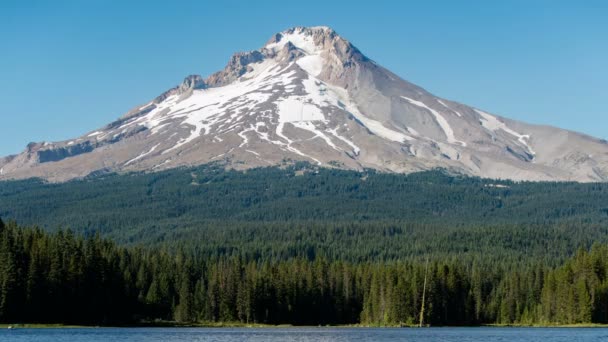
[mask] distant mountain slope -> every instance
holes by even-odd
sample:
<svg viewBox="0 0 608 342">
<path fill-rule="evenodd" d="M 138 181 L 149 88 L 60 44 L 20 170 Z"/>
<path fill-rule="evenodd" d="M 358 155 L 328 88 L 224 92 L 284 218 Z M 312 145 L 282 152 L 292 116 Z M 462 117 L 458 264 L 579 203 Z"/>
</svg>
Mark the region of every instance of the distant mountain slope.
<svg viewBox="0 0 608 342">
<path fill-rule="evenodd" d="M 209 240 L 207 233 L 229 234 L 240 227 L 257 227 L 259 236 L 265 236 L 272 231 L 282 234 L 294 234 L 299 226 L 312 232 L 314 227 L 348 227 L 355 224 L 367 226 L 370 232 L 392 227 L 402 230 L 405 237 L 420 238 L 419 233 L 408 230 L 410 226 L 437 227 L 436 234 L 472 234 L 474 227 L 483 227 L 488 237 L 505 231 L 496 226 L 512 226 L 518 229 L 507 239 L 520 239 L 520 231 L 541 235 L 550 240 L 566 235 L 574 241 L 582 238 L 600 241 L 602 235 L 608 237 L 606 226 L 608 219 L 608 184 L 554 183 L 526 183 L 500 182 L 467 177 L 453 177 L 441 172 L 424 172 L 407 175 L 330 169 L 298 164 L 284 169 L 275 167 L 226 172 L 219 166 L 204 166 L 188 169 L 173 169 L 155 173 L 112 175 L 56 184 L 32 180 L 0 182 L 0 217 L 6 220 L 15 219 L 22 224 L 37 224 L 48 228 L 69 227 L 78 231 L 99 232 L 121 242 L 150 242 L 164 240 L 179 243 L 189 239 L 183 236 L 191 233 Z M 564 231 L 553 237 L 556 227 L 562 227 Z M 236 235 L 236 241 L 244 237 Z"/>
<path fill-rule="evenodd" d="M 434 96 L 423 89 L 404 80 L 370 60 L 349 42 L 327 27 L 296 27 L 277 34 L 260 50 L 234 54 L 225 68 L 205 79 L 196 75 L 187 77 L 181 85 L 171 89 L 106 126 L 77 138 L 60 142 L 31 143 L 23 153 L 0 159 L 0 179 L 40 177 L 53 181 L 60 181 L 113 171 L 153 171 L 220 161 L 229 167 L 241 169 L 305 161 L 323 166 L 361 170 L 367 168 L 393 172 L 409 172 L 442 168 L 464 174 L 518 180 L 570 180 L 583 182 L 608 180 L 608 143 L 585 135 L 547 126 L 531 125 L 490 114 L 481 110 Z"/>
</svg>

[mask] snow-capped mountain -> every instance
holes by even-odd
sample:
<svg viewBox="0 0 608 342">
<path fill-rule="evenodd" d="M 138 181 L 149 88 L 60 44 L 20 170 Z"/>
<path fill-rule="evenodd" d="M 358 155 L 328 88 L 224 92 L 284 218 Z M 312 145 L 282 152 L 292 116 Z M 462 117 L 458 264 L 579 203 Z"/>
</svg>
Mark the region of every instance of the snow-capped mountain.
<svg viewBox="0 0 608 342">
<path fill-rule="evenodd" d="M 69 141 L 32 143 L 21 154 L 0 159 L 0 178 L 42 177 L 55 182 L 85 176 L 95 172 L 155 170 L 217 162 L 239 169 L 282 164 L 302 160 L 323 166 L 358 169 L 371 168 L 394 172 L 408 172 L 438 168 L 484 177 L 520 180 L 608 181 L 608 143 L 585 135 L 552 127 L 527 124 L 491 114 L 481 110 L 435 96 L 385 69 L 366 57 L 349 42 L 327 27 L 296 27 L 277 34 L 260 50 L 234 54 L 225 68 L 205 79 L 197 75 L 187 77 L 182 83 L 104 127 Z"/>
</svg>

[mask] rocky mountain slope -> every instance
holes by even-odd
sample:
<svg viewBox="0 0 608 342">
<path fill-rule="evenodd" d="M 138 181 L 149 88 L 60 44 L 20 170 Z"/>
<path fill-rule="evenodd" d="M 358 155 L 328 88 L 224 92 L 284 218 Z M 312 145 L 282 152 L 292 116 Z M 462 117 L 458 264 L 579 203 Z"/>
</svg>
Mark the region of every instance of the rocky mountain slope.
<svg viewBox="0 0 608 342">
<path fill-rule="evenodd" d="M 404 80 L 370 60 L 349 42 L 327 27 L 296 27 L 274 35 L 260 50 L 234 54 L 225 69 L 206 78 L 196 75 L 186 77 L 182 84 L 165 92 L 150 102 L 132 110 L 119 119 L 99 129 L 68 141 L 32 143 L 21 154 L 0 158 L 0 179 L 40 177 L 53 181 L 62 181 L 102 172 L 150 171 L 215 162 L 240 169 L 305 161 L 322 166 L 355 169 L 372 168 L 390 172 L 406 172 L 442 168 L 455 172 L 485 177 L 521 180 L 570 180 L 583 182 L 608 180 L 608 142 L 581 134 L 548 126 L 532 125 L 498 116 L 463 104 L 437 97 L 421 88 Z"/>
</svg>

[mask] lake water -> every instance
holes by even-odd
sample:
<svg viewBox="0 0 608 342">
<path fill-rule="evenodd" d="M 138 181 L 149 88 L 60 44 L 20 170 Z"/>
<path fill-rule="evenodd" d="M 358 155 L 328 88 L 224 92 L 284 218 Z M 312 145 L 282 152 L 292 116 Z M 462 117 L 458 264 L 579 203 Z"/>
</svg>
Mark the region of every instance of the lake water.
<svg viewBox="0 0 608 342">
<path fill-rule="evenodd" d="M 225 329 L 215 328 L 91 328 L 89 329 L 1 329 L 0 334 L 0 341 L 23 342 L 99 342 L 104 341 L 139 342 L 175 342 L 179 341 L 214 342 L 264 341 L 277 342 L 299 342 L 318 341 L 335 342 L 358 341 L 399 341 L 476 342 L 510 341 L 547 342 L 608 341 L 608 329 L 600 328 L 436 328 L 414 329 L 320 328 Z"/>
</svg>

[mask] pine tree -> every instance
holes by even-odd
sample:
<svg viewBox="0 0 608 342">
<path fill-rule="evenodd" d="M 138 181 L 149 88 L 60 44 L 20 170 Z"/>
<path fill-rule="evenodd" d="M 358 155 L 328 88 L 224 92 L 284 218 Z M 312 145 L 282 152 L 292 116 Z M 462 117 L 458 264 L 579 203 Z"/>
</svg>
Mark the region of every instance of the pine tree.
<svg viewBox="0 0 608 342">
<path fill-rule="evenodd" d="M 194 321 L 195 317 L 194 312 L 194 300 L 193 293 L 191 288 L 190 281 L 188 278 L 188 274 L 183 274 L 181 284 L 179 290 L 179 303 L 176 308 L 174 317 L 176 321 L 185 323 Z"/>
<path fill-rule="evenodd" d="M 577 317 L 576 319 L 577 323 L 592 323 L 592 312 L 593 312 L 591 295 L 590 295 L 585 281 L 583 278 L 579 278 L 576 284 L 576 295 L 578 303 Z"/>
<path fill-rule="evenodd" d="M 251 293 L 249 289 L 249 284 L 246 280 L 238 283 L 237 290 L 236 307 L 237 305 L 237 316 L 239 321 L 245 323 L 249 323 L 251 319 Z"/>
<path fill-rule="evenodd" d="M 207 299 L 207 295 L 205 287 L 205 279 L 202 277 L 197 280 L 195 285 L 194 294 L 194 303 L 195 319 L 202 321 L 211 321 L 211 315 L 208 311 Z"/>
<path fill-rule="evenodd" d="M 0 321 L 7 321 L 16 318 L 15 313 L 17 309 L 16 295 L 18 279 L 17 268 L 14 252 L 13 239 L 11 235 L 8 231 L 3 231 L 0 243 Z"/>
</svg>

